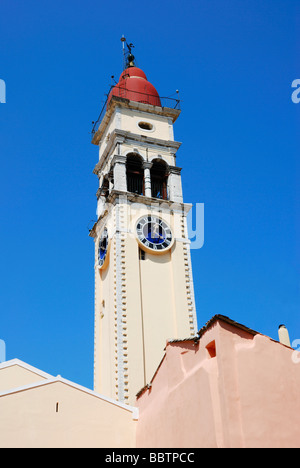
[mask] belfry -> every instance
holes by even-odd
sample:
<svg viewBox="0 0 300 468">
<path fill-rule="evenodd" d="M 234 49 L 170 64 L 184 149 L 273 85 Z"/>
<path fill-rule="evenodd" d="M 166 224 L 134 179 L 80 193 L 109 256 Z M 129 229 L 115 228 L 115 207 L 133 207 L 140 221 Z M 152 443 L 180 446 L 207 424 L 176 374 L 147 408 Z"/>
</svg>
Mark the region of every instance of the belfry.
<svg viewBox="0 0 300 468">
<path fill-rule="evenodd" d="M 197 326 L 189 241 L 187 233 L 186 217 L 191 205 L 183 203 L 181 179 L 181 168 L 176 165 L 176 154 L 181 144 L 174 139 L 173 125 L 180 114 L 179 100 L 162 98 L 141 69 L 135 66 L 131 48 L 118 82 L 111 90 L 102 112 L 94 128 L 92 143 L 99 147 L 99 160 L 94 170 L 99 179 L 99 188 L 97 192 L 97 220 L 90 232 L 95 242 L 95 311 L 94 386 L 95 391 L 128 404 L 134 404 L 136 394 L 152 377 L 163 356 L 163 351 L 167 340 L 194 336 L 197 332 Z"/>
<path fill-rule="evenodd" d="M 192 206 L 183 202 L 180 168 L 175 157 L 181 144 L 174 139 L 173 126 L 180 113 L 179 101 L 162 98 L 140 68 L 136 67 L 130 44 L 120 79 L 108 94 L 107 100 L 93 130 L 92 143 L 99 147 L 99 159 L 94 170 L 99 179 L 97 194 L 97 219 L 90 232 L 95 244 L 95 295 L 94 390 L 73 382 L 59 375 L 52 375 L 18 359 L 0 362 L 0 448 L 103 448 L 102 456 L 105 463 L 130 462 L 134 465 L 140 460 L 151 462 L 200 462 L 200 452 L 194 448 L 299 448 L 300 434 L 299 416 L 300 408 L 299 388 L 300 384 L 299 350 L 292 348 L 287 328 L 280 324 L 277 341 L 222 314 L 215 315 L 198 330 L 196 318 L 189 240 L 187 233 L 187 214 Z M 144 449 L 142 457 L 133 449 Z M 53 356 L 53 370 L 59 357 Z M 166 452 L 164 447 L 177 449 Z M 71 348 L 69 358 L 74 358 Z"/>
</svg>

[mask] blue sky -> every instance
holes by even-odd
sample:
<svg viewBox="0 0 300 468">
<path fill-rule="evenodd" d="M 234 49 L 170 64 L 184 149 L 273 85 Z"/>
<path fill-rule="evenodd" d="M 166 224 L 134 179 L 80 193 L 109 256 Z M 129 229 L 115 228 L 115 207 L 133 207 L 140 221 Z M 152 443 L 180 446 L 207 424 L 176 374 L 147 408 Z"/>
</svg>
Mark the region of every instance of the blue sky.
<svg viewBox="0 0 300 468">
<path fill-rule="evenodd" d="M 87 230 L 95 219 L 97 180 L 92 171 L 97 161 L 97 148 L 90 143 L 91 122 L 97 118 L 113 75 L 117 78 L 122 70 L 121 35 L 134 43 L 137 62 L 162 96 L 170 96 L 179 88 L 183 111 L 175 126 L 175 138 L 183 143 L 178 153 L 178 165 L 182 167 L 184 198 L 187 203 L 205 203 L 205 243 L 202 249 L 192 251 L 192 257 L 199 328 L 215 314 L 221 313 L 275 339 L 279 323 L 286 323 L 292 340 L 300 338 L 299 243 L 299 126 L 300 106 L 291 101 L 292 81 L 300 77 L 299 56 L 299 24 L 300 4 L 295 0 L 201 0 L 176 3 L 169 1 L 136 2 L 68 1 L 2 0 L 0 8 L 0 79 L 5 80 L 7 89 L 7 104 L 0 104 L 0 139 L 1 253 L 0 338 L 6 341 L 7 359 L 18 358 L 47 372 L 64 377 L 89 387 L 93 386 L 93 325 L 94 313 L 93 242 Z"/>
</svg>

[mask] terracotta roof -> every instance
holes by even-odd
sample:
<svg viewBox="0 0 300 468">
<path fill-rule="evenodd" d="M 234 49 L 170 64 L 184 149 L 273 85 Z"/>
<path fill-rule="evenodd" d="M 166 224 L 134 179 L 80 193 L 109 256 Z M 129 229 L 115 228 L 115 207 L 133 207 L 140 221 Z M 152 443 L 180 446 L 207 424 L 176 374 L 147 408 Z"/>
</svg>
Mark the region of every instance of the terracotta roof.
<svg viewBox="0 0 300 468">
<path fill-rule="evenodd" d="M 216 321 L 220 320 L 238 328 L 247 332 L 253 335 L 259 334 L 260 333 L 248 327 L 233 320 L 226 316 L 219 314 L 217 314 L 210 319 L 198 332 L 194 337 L 179 339 L 168 340 L 168 343 L 174 343 L 190 341 L 198 341 L 203 335 Z"/>
<path fill-rule="evenodd" d="M 247 332 L 253 335 L 256 335 L 260 333 L 248 327 L 233 320 L 226 316 L 219 314 L 218 314 L 214 316 L 199 330 L 198 335 L 199 339 L 216 321 L 220 320 Z"/>
<path fill-rule="evenodd" d="M 196 336 L 187 338 L 179 339 L 168 340 L 167 344 L 177 343 L 191 341 L 197 342 L 204 334 L 214 323 L 218 321 L 222 321 L 251 334 L 254 336 L 260 333 L 248 327 L 233 320 L 226 316 L 219 314 L 217 314 L 210 319 L 199 331 Z M 150 388 L 155 377 L 161 365 L 165 358 L 166 354 L 165 353 L 153 376 L 150 382 L 150 384 L 146 384 L 136 395 L 137 399 L 142 395 L 144 391 Z"/>
</svg>

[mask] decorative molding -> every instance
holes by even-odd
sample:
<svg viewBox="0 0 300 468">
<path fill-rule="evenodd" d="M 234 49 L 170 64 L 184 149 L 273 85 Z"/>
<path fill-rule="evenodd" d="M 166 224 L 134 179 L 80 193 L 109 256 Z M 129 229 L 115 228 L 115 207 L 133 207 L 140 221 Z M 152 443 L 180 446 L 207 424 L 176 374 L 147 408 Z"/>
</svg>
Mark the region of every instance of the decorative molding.
<svg viewBox="0 0 300 468">
<path fill-rule="evenodd" d="M 144 160 L 142 164 L 142 168 L 145 169 L 151 169 L 153 165 L 153 163 L 149 161 Z"/>
<path fill-rule="evenodd" d="M 176 174 L 176 175 L 180 175 L 182 170 L 182 168 L 177 166 L 173 166 L 169 165 L 168 167 L 169 173 Z"/>
<path fill-rule="evenodd" d="M 126 158 L 127 160 L 126 156 L 119 154 L 115 154 L 112 159 L 111 164 L 113 166 L 116 164 L 114 163 L 126 164 Z"/>
<path fill-rule="evenodd" d="M 129 398 L 128 389 L 128 365 L 127 344 L 127 309 L 126 304 L 127 300 L 126 289 L 126 275 L 125 252 L 125 234 L 121 232 L 124 225 L 124 206 L 118 204 L 115 208 L 115 222 L 116 230 L 114 238 L 115 240 L 114 244 L 115 248 L 114 254 L 115 280 L 115 313 L 114 317 L 115 325 L 115 345 L 116 375 L 116 394 L 119 401 L 125 402 Z"/>
<path fill-rule="evenodd" d="M 186 294 L 188 309 L 190 329 L 190 336 L 195 336 L 198 330 L 196 309 L 195 304 L 194 288 L 193 279 L 191 260 L 190 249 L 190 241 L 188 240 L 188 236 L 186 220 L 186 216 L 182 213 L 181 222 L 183 237 L 185 237 L 187 241 L 183 244 L 184 262 L 185 274 L 186 290 Z"/>
</svg>

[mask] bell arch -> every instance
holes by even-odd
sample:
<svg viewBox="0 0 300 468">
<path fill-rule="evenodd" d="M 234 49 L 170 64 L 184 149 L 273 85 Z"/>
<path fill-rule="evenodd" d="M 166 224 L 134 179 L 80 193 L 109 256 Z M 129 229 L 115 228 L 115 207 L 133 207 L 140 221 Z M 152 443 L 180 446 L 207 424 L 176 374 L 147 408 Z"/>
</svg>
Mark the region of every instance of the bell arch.
<svg viewBox="0 0 300 468">
<path fill-rule="evenodd" d="M 126 161 L 126 169 L 127 191 L 130 192 L 135 193 L 139 195 L 144 195 L 145 190 L 144 177 L 143 160 L 141 156 L 137 153 L 132 152 L 127 154 Z"/>
<path fill-rule="evenodd" d="M 153 198 L 157 198 L 165 200 L 169 199 L 168 198 L 168 166 L 166 162 L 162 159 L 155 158 L 157 159 L 152 160 L 152 166 L 150 170 L 151 182 L 151 193 Z"/>
</svg>

